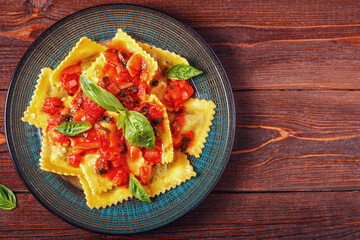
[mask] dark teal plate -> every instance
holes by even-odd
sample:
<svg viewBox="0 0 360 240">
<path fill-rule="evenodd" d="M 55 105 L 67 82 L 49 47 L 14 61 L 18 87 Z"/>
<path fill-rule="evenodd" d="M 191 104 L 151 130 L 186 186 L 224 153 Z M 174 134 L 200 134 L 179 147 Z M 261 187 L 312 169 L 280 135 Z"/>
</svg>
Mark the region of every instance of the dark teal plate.
<svg viewBox="0 0 360 240">
<path fill-rule="evenodd" d="M 209 46 L 191 29 L 168 15 L 152 9 L 131 5 L 103 5 L 79 11 L 57 22 L 39 36 L 26 52 L 17 66 L 10 85 L 7 97 L 5 116 L 5 126 L 7 141 L 13 162 L 20 176 L 32 194 L 37 198 L 40 203 L 57 216 L 70 223 L 90 231 L 109 234 L 125 234 L 146 231 L 165 225 L 177 219 L 199 204 L 210 192 L 220 177 L 227 163 L 232 147 L 235 131 L 235 113 L 233 96 L 229 82 L 221 64 Z M 82 191 L 78 189 L 59 175 L 46 172 L 39 169 L 39 154 L 41 146 L 38 130 L 34 127 L 22 122 L 21 118 L 30 101 L 40 70 L 45 67 L 55 68 L 63 59 L 81 37 L 86 36 L 96 41 L 113 38 L 118 28 L 123 29 L 134 38 L 177 53 L 188 59 L 191 65 L 204 71 L 204 74 L 192 79 L 196 92 L 196 98 L 212 100 L 217 104 L 215 117 L 204 148 L 200 158 L 189 157 L 197 176 L 181 185 L 154 198 L 152 203 L 146 203 L 132 199 L 126 202 L 102 209 L 97 210 L 88 208 Z"/>
</svg>

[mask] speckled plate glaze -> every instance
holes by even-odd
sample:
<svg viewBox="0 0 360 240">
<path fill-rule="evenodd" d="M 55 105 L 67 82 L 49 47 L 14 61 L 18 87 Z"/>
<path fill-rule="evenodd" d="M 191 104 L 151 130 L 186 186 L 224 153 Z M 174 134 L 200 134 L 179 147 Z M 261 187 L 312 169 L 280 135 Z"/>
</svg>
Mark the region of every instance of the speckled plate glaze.
<svg viewBox="0 0 360 240">
<path fill-rule="evenodd" d="M 5 128 L 8 145 L 14 165 L 25 184 L 38 201 L 54 214 L 64 220 L 81 228 L 99 233 L 114 234 L 124 234 L 141 232 L 153 229 L 169 223 L 179 218 L 199 204 L 210 192 L 220 177 L 227 163 L 231 151 L 235 133 L 235 114 L 233 97 L 230 85 L 222 66 L 213 52 L 203 40 L 191 29 L 168 15 L 152 9 L 131 5 L 102 5 L 77 12 L 61 20 L 53 25 L 37 38 L 23 56 L 15 71 L 8 91 L 5 114 Z M 100 209 L 91 209 L 87 206 L 83 192 L 74 186 L 59 175 L 46 172 L 39 169 L 39 154 L 41 146 L 38 129 L 20 120 L 29 103 L 41 68 L 48 67 L 55 68 L 72 48 L 79 38 L 86 36 L 96 41 L 113 38 L 118 28 L 123 29 L 134 38 L 177 53 L 187 58 L 192 66 L 203 70 L 204 74 L 192 79 L 192 83 L 195 88 L 197 98 L 213 100 L 217 105 L 215 117 L 204 148 L 200 158 L 189 158 L 198 176 L 183 184 L 154 198 L 152 203 L 146 203 L 132 199 L 114 206 Z"/>
</svg>

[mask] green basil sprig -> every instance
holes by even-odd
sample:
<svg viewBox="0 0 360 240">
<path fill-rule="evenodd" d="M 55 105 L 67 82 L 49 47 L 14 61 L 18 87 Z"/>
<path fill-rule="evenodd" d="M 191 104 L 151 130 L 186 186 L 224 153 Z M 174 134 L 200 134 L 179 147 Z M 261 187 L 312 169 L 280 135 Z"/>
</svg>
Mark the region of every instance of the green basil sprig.
<svg viewBox="0 0 360 240">
<path fill-rule="evenodd" d="M 0 209 L 6 210 L 10 210 L 15 208 L 16 206 L 16 198 L 13 192 L 5 186 L 1 184 L 0 185 Z"/>
<path fill-rule="evenodd" d="M 145 147 L 153 149 L 155 149 L 155 137 L 153 129 L 150 123 L 145 116 L 140 113 L 136 111 L 128 111 L 126 114 L 126 119 L 124 122 L 123 130 L 125 138 L 133 145 L 141 147 Z"/>
<path fill-rule="evenodd" d="M 130 174 L 129 185 L 129 189 L 132 194 L 137 198 L 142 201 L 148 202 L 152 202 L 148 195 L 145 191 L 142 185 L 141 184 L 133 174 Z"/>
<path fill-rule="evenodd" d="M 87 122 L 66 122 L 56 127 L 56 130 L 63 134 L 67 136 L 75 136 L 88 130 L 92 127 L 91 123 L 86 121 Z"/>
<path fill-rule="evenodd" d="M 83 92 L 93 101 L 108 111 L 119 112 L 119 115 L 117 121 L 117 126 L 119 130 L 122 125 L 123 127 L 124 136 L 130 144 L 137 146 L 155 149 L 155 136 L 154 131 L 150 123 L 145 116 L 135 111 L 128 111 L 114 95 L 97 85 L 86 77 L 82 75 L 80 77 L 80 82 Z"/>
<path fill-rule="evenodd" d="M 117 112 L 125 109 L 121 103 L 115 96 L 99 86 L 89 79 L 83 75 L 80 75 L 80 80 L 81 86 L 83 91 L 86 95 L 89 98 L 105 109 L 109 111 Z"/>
<path fill-rule="evenodd" d="M 203 73 L 203 71 L 197 69 L 191 66 L 184 64 L 177 64 L 175 65 L 174 65 L 169 69 L 165 72 L 165 76 L 170 79 L 175 80 L 186 80 L 192 77 L 199 75 Z"/>
</svg>

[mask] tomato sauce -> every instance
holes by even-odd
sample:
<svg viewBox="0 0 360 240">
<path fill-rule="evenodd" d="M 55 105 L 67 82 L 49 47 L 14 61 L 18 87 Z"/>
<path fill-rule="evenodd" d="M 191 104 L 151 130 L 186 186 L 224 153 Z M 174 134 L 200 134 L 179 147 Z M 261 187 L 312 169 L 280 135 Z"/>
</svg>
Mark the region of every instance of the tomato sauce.
<svg viewBox="0 0 360 240">
<path fill-rule="evenodd" d="M 72 95 L 76 93 L 79 89 L 80 85 L 79 80 L 79 78 L 81 74 L 81 61 L 76 64 L 68 67 L 63 70 L 61 74 L 60 83 L 63 89 L 65 89 L 68 93 Z"/>
<path fill-rule="evenodd" d="M 94 171 L 101 176 L 107 178 L 113 182 L 118 186 L 127 186 L 131 172 L 127 163 L 127 156 L 132 160 L 137 159 L 141 153 L 146 161 L 145 165 L 140 167 L 138 179 L 144 186 L 150 183 L 153 172 L 153 165 L 161 163 L 162 159 L 162 142 L 160 138 L 156 136 L 155 149 L 150 149 L 133 146 L 126 141 L 123 134 L 122 129 L 118 130 L 116 124 L 116 120 L 111 116 L 107 115 L 105 109 L 94 102 L 90 99 L 82 92 L 79 81 L 79 77 L 81 74 L 81 62 L 80 62 L 63 70 L 60 81 L 61 85 L 69 94 L 74 96 L 70 108 L 65 108 L 61 100 L 57 98 L 49 98 L 45 99 L 42 107 L 44 112 L 51 114 L 48 120 L 47 130 L 49 131 L 52 144 L 59 144 L 67 147 L 72 145 L 68 158 L 68 162 L 70 166 L 79 167 L 85 155 L 93 153 L 100 154 L 94 167 Z M 116 96 L 126 108 L 140 112 L 147 118 L 153 127 L 162 131 L 163 129 L 164 114 L 163 109 L 153 103 L 140 103 L 145 97 L 149 72 L 147 64 L 141 55 L 127 52 L 120 45 L 114 45 L 104 53 L 106 62 L 101 79 L 97 84 Z M 89 130 L 73 137 L 69 137 L 62 134 L 55 129 L 58 125 L 70 121 L 89 121 L 93 127 Z"/>
<path fill-rule="evenodd" d="M 173 121 L 171 122 L 170 126 L 173 137 L 173 146 L 179 149 L 183 152 L 187 152 L 186 151 L 191 145 L 193 141 L 194 137 L 194 132 L 192 131 L 186 131 L 186 132 L 182 134 L 181 131 L 185 123 L 185 107 L 181 106 L 177 112 L 175 112 L 175 117 Z"/>
</svg>

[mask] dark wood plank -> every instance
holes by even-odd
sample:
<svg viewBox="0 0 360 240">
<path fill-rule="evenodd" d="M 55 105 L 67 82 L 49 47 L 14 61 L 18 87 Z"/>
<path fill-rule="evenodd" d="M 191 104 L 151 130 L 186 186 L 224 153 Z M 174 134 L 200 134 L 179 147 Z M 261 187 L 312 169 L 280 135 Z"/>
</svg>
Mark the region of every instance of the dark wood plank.
<svg viewBox="0 0 360 240">
<path fill-rule="evenodd" d="M 25 186 L 17 173 L 13 164 L 11 160 L 10 156 L 8 152 L 3 152 L 1 153 L 0 154 L 0 184 L 2 184 L 6 186 L 12 190 L 18 192 L 28 192 L 27 188 Z"/>
<path fill-rule="evenodd" d="M 360 24 L 357 18 L 360 5 L 338 1 L 330 3 L 322 2 L 305 3 L 291 3 L 291 11 L 287 9 L 290 5 L 286 3 L 278 4 L 274 7 L 271 2 L 261 1 L 257 4 L 250 4 L 245 1 L 230 1 L 220 5 L 209 1 L 206 5 L 201 1 L 193 1 L 190 13 L 187 1 L 178 1 L 169 6 L 161 1 L 144 1 L 138 3 L 164 11 L 191 26 L 208 42 L 222 61 L 234 89 L 360 89 L 358 82 L 359 60 Z M 33 5 L 11 1 L 6 7 L 2 6 L 0 10 L 3 14 L 0 19 L 4 23 L 0 25 L 0 45 L 5 47 L 0 50 L 3 59 L 0 63 L 0 89 L 6 89 L 15 67 L 23 54 L 32 41 L 54 22 L 80 9 L 103 3 L 110 3 L 114 1 L 104 1 L 82 2 L 82 4 L 71 4 L 65 1 L 58 2 L 47 7 L 45 3 L 38 8 L 30 7 Z"/>
<path fill-rule="evenodd" d="M 350 37 L 339 37 L 337 33 L 332 33 L 332 37 L 328 38 L 300 39 L 294 39 L 286 37 L 278 39 L 265 41 L 262 38 L 267 38 L 267 33 L 263 36 L 252 39 L 250 43 L 244 43 L 241 38 L 242 32 L 247 31 L 240 28 L 235 28 L 231 30 L 225 28 L 221 30 L 214 28 L 201 29 L 201 35 L 208 42 L 219 58 L 223 65 L 227 73 L 233 89 L 323 89 L 327 90 L 332 89 L 343 89 L 359 90 L 358 78 L 360 55 L 359 42 L 360 44 L 360 36 Z M 5 44 L 16 44 L 11 50 L 7 48 L 0 50 L 4 60 L 0 62 L 0 84 L 0 89 L 6 89 L 17 64 L 22 56 L 25 52 L 30 42 L 25 43 L 25 44 L 11 38 L 2 39 Z M 299 38 L 304 33 L 298 32 Z M 221 32 L 229 32 L 224 36 Z M 359 31 L 359 29 L 353 29 L 353 31 Z M 227 42 L 222 38 L 228 38 Z"/>
<path fill-rule="evenodd" d="M 333 239 L 339 237 L 343 239 L 352 239 L 360 237 L 360 210 L 359 206 L 360 192 L 301 192 L 299 193 L 269 193 L 235 194 L 210 194 L 199 206 L 183 217 L 167 226 L 145 233 L 122 236 L 121 239 L 191 239 L 204 238 L 208 239 L 241 238 L 249 239 L 286 237 L 290 239 L 323 238 Z M 100 235 L 84 231 L 68 224 L 57 218 L 40 205 L 30 194 L 17 194 L 18 206 L 15 210 L 9 211 L 0 218 L 0 238 L 35 238 L 42 237 L 46 238 L 87 239 L 99 239 L 105 237 Z"/>
<path fill-rule="evenodd" d="M 260 191 L 313 190 L 333 190 L 360 189 L 360 180 L 357 176 L 358 166 L 360 155 L 358 144 L 360 140 L 360 114 L 359 110 L 360 95 L 353 91 L 323 92 L 289 91 L 241 91 L 235 93 L 237 116 L 237 129 L 233 151 L 226 170 L 216 188 L 217 190 Z"/>
<path fill-rule="evenodd" d="M 220 4 L 213 1 L 206 1 L 196 0 L 189 2 L 185 0 L 180 0 L 175 2 L 171 1 L 154 0 L 148 1 L 143 0 L 135 2 L 137 4 L 154 8 L 168 13 L 189 24 L 196 25 L 213 23 L 227 25 L 258 25 L 261 23 L 266 26 L 299 26 L 330 25 L 339 25 L 347 22 L 353 25 L 360 23 L 360 18 L 359 14 L 360 4 L 352 1 L 345 2 L 340 0 L 329 2 L 324 1 L 306 2 L 278 1 L 269 1 L 263 0 L 254 2 L 250 0 L 234 1 L 224 1 Z M 93 6 L 110 3 L 129 3 L 125 1 L 108 0 L 78 1 L 74 5 L 73 1 L 61 1 L 57 2 L 46 0 L 21 0 L 23 1 L 9 0 L 6 5 L 1 6 L 2 20 L 10 26 L 17 25 L 44 18 L 54 20 L 58 20 L 65 16 L 82 9 Z"/>
<path fill-rule="evenodd" d="M 264 1 L 184 1 L 141 0 L 135 3 L 164 11 L 190 26 L 204 38 L 219 57 L 227 72 L 231 83 L 235 93 L 237 124 L 235 144 L 227 169 L 212 193 L 195 209 L 170 225 L 145 233 L 118 237 L 122 239 L 211 239 L 268 238 L 309 239 L 326 238 L 359 239 L 360 193 L 350 190 L 359 190 L 358 166 L 360 155 L 358 144 L 360 135 L 358 83 L 360 34 L 360 3 L 353 1 Z M 76 11 L 99 4 L 125 2 L 112 0 L 78 1 L 24 0 L 20 1 L 10 0 L 0 6 L 0 102 L 4 102 L 0 109 L 0 183 L 5 184 L 15 191 L 19 202 L 18 208 L 12 211 L 0 211 L 0 238 L 18 238 L 35 239 L 40 238 L 93 239 L 114 238 L 84 231 L 70 225 L 55 217 L 39 204 L 28 192 L 15 171 L 5 144 L 3 117 L 6 91 L 16 65 L 30 44 L 50 25 Z"/>
<path fill-rule="evenodd" d="M 360 113 L 357 108 L 360 101 L 360 95 L 355 91 L 316 92 L 310 91 L 236 91 L 235 96 L 237 115 L 237 127 L 234 148 L 228 165 L 215 190 L 224 191 L 259 191 L 338 190 L 360 190 L 360 180 L 357 176 L 357 167 L 360 160 L 360 153 L 358 145 L 360 138 Z M 0 182 L 8 184 L 16 191 L 27 191 L 19 179 L 8 155 L 5 151 L 0 157 L 0 171 L 7 174 L 0 174 Z M 6 149 L 4 143 L 0 148 Z"/>
</svg>

